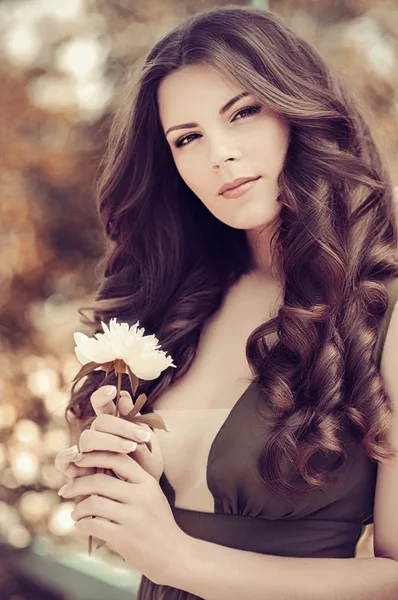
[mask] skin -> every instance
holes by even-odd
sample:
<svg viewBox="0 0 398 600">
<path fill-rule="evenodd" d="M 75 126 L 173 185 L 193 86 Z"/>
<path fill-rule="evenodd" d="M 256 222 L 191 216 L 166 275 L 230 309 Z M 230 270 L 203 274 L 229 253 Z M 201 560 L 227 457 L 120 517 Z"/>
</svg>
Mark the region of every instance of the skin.
<svg viewBox="0 0 398 600">
<path fill-rule="evenodd" d="M 375 557 L 364 560 L 288 558 L 258 555 L 190 538 L 178 528 L 158 480 L 163 469 L 160 448 L 153 432 L 152 444 L 160 453 L 151 455 L 144 443 L 137 439 L 138 427 L 115 416 L 116 387 L 108 397 L 100 387 L 90 398 L 97 417 L 90 428 L 79 436 L 80 460 L 76 462 L 76 448 L 61 450 L 55 460 L 55 466 L 71 480 L 61 495 L 67 498 L 86 497 L 77 504 L 71 516 L 76 520 L 76 530 L 86 536 L 91 535 L 105 542 L 134 568 L 155 582 L 186 590 L 201 597 L 217 600 L 226 592 L 231 599 L 272 597 L 276 599 L 333 598 L 340 600 L 381 597 L 392 600 L 398 596 L 398 549 L 395 533 L 398 527 L 396 504 L 398 474 L 397 461 L 379 465 L 375 502 Z M 237 111 L 247 105 L 247 97 L 221 116 L 216 112 L 234 95 L 243 91 L 206 67 L 190 67 L 165 79 L 159 92 L 162 123 L 165 128 L 195 119 L 199 126 L 168 134 L 168 138 L 178 170 L 188 185 L 213 214 L 229 226 L 246 230 L 249 240 L 254 241 L 261 230 L 266 236 L 278 220 L 277 180 L 288 146 L 288 128 L 278 117 L 267 112 L 232 121 Z M 398 383 L 396 375 L 396 350 L 398 342 L 398 304 L 391 321 L 382 356 L 381 372 L 394 407 L 398 412 Z M 237 177 L 255 175 L 262 178 L 247 195 L 234 199 L 225 199 L 217 195 L 220 185 Z M 173 141 L 182 134 L 198 134 L 195 140 L 180 152 L 172 148 Z M 398 449 L 398 421 L 396 417 L 386 437 L 393 449 Z M 258 268 L 266 274 L 269 262 L 266 244 L 262 243 L 263 253 L 258 252 Z M 122 391 L 121 416 L 126 415 L 134 405 L 128 393 Z M 125 438 L 138 442 L 133 459 L 119 444 Z M 112 469 L 123 481 L 95 472 L 97 467 Z M 248 572 L 253 574 L 248 589 Z M 101 518 L 84 520 L 93 515 Z"/>
<path fill-rule="evenodd" d="M 169 571 L 174 563 L 175 551 L 184 548 L 183 542 L 186 536 L 176 523 L 169 504 L 159 485 L 159 480 L 163 470 L 163 460 L 156 434 L 151 434 L 152 454 L 138 435 L 151 430 L 147 425 L 136 425 L 116 416 L 116 386 L 99 387 L 89 398 L 97 417 L 89 428 L 80 434 L 77 445 L 61 450 L 55 458 L 55 467 L 69 478 L 69 482 L 59 490 L 58 494 L 67 499 L 74 499 L 75 505 L 70 517 L 75 521 L 76 534 L 86 538 L 91 535 L 105 543 L 135 569 L 155 582 L 159 582 L 164 573 Z M 119 406 L 120 416 L 126 416 L 134 406 L 128 391 L 122 391 Z M 138 447 L 132 452 L 122 447 L 121 443 L 127 440 L 136 442 Z M 112 469 L 117 477 L 96 471 L 102 469 Z M 110 395 L 105 394 L 107 387 L 111 391 Z"/>
<path fill-rule="evenodd" d="M 128 455 L 134 452 L 134 459 L 159 482 L 160 478 L 164 468 L 162 455 L 157 438 L 146 424 L 138 425 L 116 417 L 116 407 L 115 403 L 116 391 L 116 386 L 105 386 L 97 389 L 91 396 L 90 401 L 97 417 L 92 423 L 90 428 L 81 432 L 76 445 L 61 450 L 55 457 L 55 467 L 70 479 L 89 475 L 95 473 L 95 468 L 84 468 L 80 461 L 86 453 L 97 451 L 112 453 L 121 453 Z M 131 396 L 125 389 L 120 392 L 119 411 L 121 416 L 125 416 L 133 409 L 133 402 Z M 140 436 L 148 431 L 151 435 L 152 449 L 152 455 Z M 137 448 L 128 450 L 121 444 L 126 441 L 135 443 Z M 107 388 L 112 391 L 110 395 L 105 394 Z"/>
<path fill-rule="evenodd" d="M 268 275 L 270 262 L 269 239 L 277 224 L 282 205 L 277 202 L 278 192 L 278 177 L 283 167 L 289 143 L 290 127 L 286 119 L 272 111 L 251 94 L 241 98 L 220 116 L 219 111 L 229 100 L 246 91 L 238 84 L 229 80 L 214 68 L 208 65 L 193 65 L 181 69 L 167 76 L 160 84 L 158 92 L 159 117 L 177 169 L 185 183 L 216 218 L 233 228 L 245 230 L 254 251 L 258 270 Z M 221 186 L 239 177 L 261 177 L 250 191 L 238 198 L 226 198 L 218 193 Z M 168 131 L 173 127 L 194 122 L 197 126 Z"/>
<path fill-rule="evenodd" d="M 169 75 L 161 82 L 158 92 L 159 116 L 178 171 L 184 181 L 215 217 L 231 227 L 245 230 L 256 256 L 259 273 L 270 274 L 269 238 L 278 223 L 281 206 L 278 202 L 278 177 L 282 169 L 289 143 L 290 128 L 286 120 L 265 106 L 252 94 L 240 98 L 220 116 L 219 111 L 229 100 L 245 92 L 238 84 L 227 79 L 219 71 L 208 65 L 195 65 L 184 68 Z M 97 451 L 129 453 L 121 445 L 121 439 L 129 439 L 139 443 L 133 458 L 158 481 L 163 471 L 163 463 L 156 435 L 152 436 L 153 455 L 137 437 L 140 427 L 115 417 L 115 387 L 111 396 L 104 396 L 104 388 L 99 388 L 90 398 L 97 418 L 88 430 L 83 431 L 78 441 L 80 454 L 76 446 L 62 450 L 55 459 L 55 466 L 69 478 L 91 475 L 95 470 L 76 466 L 72 461 L 81 458 L 84 453 Z M 237 178 L 261 176 L 251 191 L 238 198 L 228 199 L 218 194 L 220 186 Z M 120 414 L 127 415 L 134 405 L 127 391 L 121 391 Z M 167 132 L 172 127 L 194 121 L 197 125 Z"/>
<path fill-rule="evenodd" d="M 269 238 L 278 223 L 281 206 L 278 202 L 278 177 L 283 165 L 289 142 L 289 127 L 286 121 L 263 105 L 252 95 L 241 97 L 220 116 L 219 110 L 231 99 L 245 91 L 237 84 L 228 80 L 211 66 L 199 65 L 185 68 L 166 77 L 161 83 L 158 96 L 159 116 L 178 171 L 185 182 L 215 217 L 231 227 L 245 230 L 256 257 L 258 272 L 269 277 L 270 265 Z M 184 534 L 177 526 L 159 485 L 159 480 L 164 468 L 162 454 L 156 435 L 152 433 L 152 455 L 137 434 L 144 429 L 150 431 L 148 426 L 138 426 L 115 416 L 116 388 L 111 386 L 111 395 L 105 395 L 106 388 L 98 388 L 89 399 L 97 416 L 90 428 L 80 434 L 77 445 L 61 450 L 55 458 L 55 467 L 71 480 L 58 493 L 64 497 L 77 499 L 72 515 L 80 532 L 103 539 L 135 568 L 156 582 L 169 568 L 163 563 L 175 548 L 183 547 Z M 241 198 L 229 199 L 219 195 L 219 187 L 239 177 L 259 177 L 259 182 Z M 140 562 L 132 540 L 137 539 L 137 528 L 146 527 L 154 533 L 147 546 L 148 553 L 139 545 Z M 134 405 L 128 391 L 122 391 L 119 406 L 121 416 L 127 415 Z M 122 477 L 124 482 L 96 472 L 97 468 L 111 468 Z M 137 482 L 151 498 L 141 505 L 137 495 Z M 167 132 L 168 128 L 194 120 L 198 126 Z M 122 448 L 121 442 L 131 439 L 138 444 L 135 450 Z M 153 527 L 155 513 L 160 516 L 159 527 Z M 83 520 L 88 515 L 97 515 L 100 519 Z M 175 144 L 184 137 L 183 145 L 178 149 Z M 138 510 L 139 523 L 133 519 Z M 126 504 L 129 508 L 125 514 L 122 509 Z M 102 524 L 109 537 L 105 539 Z M 156 546 L 157 556 L 152 553 Z"/>
</svg>

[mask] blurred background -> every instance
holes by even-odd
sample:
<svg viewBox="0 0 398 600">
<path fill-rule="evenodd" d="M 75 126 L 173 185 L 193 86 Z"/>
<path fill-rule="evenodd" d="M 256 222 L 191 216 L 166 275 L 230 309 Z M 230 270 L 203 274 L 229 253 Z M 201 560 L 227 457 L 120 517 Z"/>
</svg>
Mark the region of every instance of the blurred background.
<svg viewBox="0 0 398 600">
<path fill-rule="evenodd" d="M 92 300 L 97 278 L 95 266 L 105 244 L 98 222 L 93 191 L 96 173 L 114 109 L 118 104 L 121 85 L 136 63 L 156 41 L 185 18 L 205 8 L 231 5 L 227 2 L 204 0 L 0 0 L 0 354 L 0 598 L 6 600 L 73 600 L 134 598 L 141 577 L 104 546 L 88 558 L 87 539 L 74 536 L 71 502 L 62 500 L 56 492 L 67 480 L 53 467 L 56 453 L 71 443 L 64 416 L 72 380 L 81 367 L 74 355 L 73 331 L 84 331 L 76 309 Z M 398 0 L 260 0 L 235 2 L 234 5 L 263 7 L 280 14 L 295 31 L 309 40 L 353 88 L 389 166 L 394 184 L 398 186 L 397 162 L 398 142 Z M 357 548 L 357 556 L 372 555 L 372 527 L 368 527 Z"/>
</svg>

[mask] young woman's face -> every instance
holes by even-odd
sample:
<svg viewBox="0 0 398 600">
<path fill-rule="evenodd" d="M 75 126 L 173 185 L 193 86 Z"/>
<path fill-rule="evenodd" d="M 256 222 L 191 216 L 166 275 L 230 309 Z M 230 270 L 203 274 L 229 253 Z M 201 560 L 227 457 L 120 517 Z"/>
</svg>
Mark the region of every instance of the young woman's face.
<svg viewBox="0 0 398 600">
<path fill-rule="evenodd" d="M 184 181 L 214 216 L 224 223 L 234 228 L 247 230 L 270 225 L 279 215 L 281 205 L 277 203 L 278 189 L 277 180 L 283 166 L 289 142 L 289 126 L 287 121 L 263 105 L 252 94 L 236 99 L 231 105 L 231 100 L 244 93 L 243 89 L 228 80 L 208 64 L 185 67 L 169 75 L 162 80 L 158 92 L 159 117 L 178 171 Z M 235 190 L 236 198 L 219 190 L 225 184 L 230 184 L 239 178 L 257 178 L 257 180 Z"/>
</svg>

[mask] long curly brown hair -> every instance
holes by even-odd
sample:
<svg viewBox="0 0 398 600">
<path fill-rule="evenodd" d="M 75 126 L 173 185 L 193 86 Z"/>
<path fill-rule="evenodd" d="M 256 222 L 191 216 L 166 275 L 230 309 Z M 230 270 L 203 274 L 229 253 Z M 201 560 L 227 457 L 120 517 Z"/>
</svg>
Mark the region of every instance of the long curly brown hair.
<svg viewBox="0 0 398 600">
<path fill-rule="evenodd" d="M 382 281 L 398 276 L 397 234 L 391 181 L 368 127 L 353 98 L 314 49 L 272 13 L 252 8 L 216 8 L 194 15 L 161 39 L 147 56 L 139 73 L 128 82 L 112 125 L 98 177 L 98 208 L 106 239 L 106 248 L 98 266 L 99 283 L 93 305 L 80 308 L 81 323 L 100 333 L 100 321 L 108 322 L 112 316 L 132 324 L 138 320 L 148 333 L 154 333 L 179 368 L 167 370 L 155 381 L 141 383 L 139 391 L 149 396 L 142 412 L 148 412 L 156 398 L 187 372 L 194 360 L 201 331 L 207 319 L 219 308 L 230 286 L 253 267 L 252 253 L 244 231 L 231 228 L 215 218 L 184 183 L 177 170 L 159 120 L 156 91 L 162 79 L 183 66 L 206 63 L 221 70 L 290 123 L 291 138 L 283 170 L 279 176 L 280 226 L 272 238 L 272 254 L 279 257 L 275 267 L 284 283 L 284 300 L 276 317 L 256 328 L 247 341 L 246 354 L 257 381 L 276 415 L 273 429 L 257 462 L 262 481 L 277 493 L 289 493 L 295 489 L 285 476 L 284 464 L 294 464 L 307 490 L 332 483 L 329 472 L 310 464 L 317 452 L 336 459 L 336 468 L 345 462 L 346 456 L 342 434 L 348 430 L 373 460 L 383 461 L 394 455 L 384 439 L 394 411 L 385 390 L 374 353 L 378 330 L 388 305 L 388 292 Z M 95 418 L 88 397 L 102 383 L 115 383 L 110 374 L 105 382 L 103 372 L 93 371 L 77 389 L 75 384 L 66 414 L 74 413 L 83 428 Z M 279 339 L 270 348 L 265 339 L 276 331 Z M 86 310 L 94 310 L 91 320 L 83 314 Z M 127 375 L 122 386 L 131 391 Z"/>
</svg>

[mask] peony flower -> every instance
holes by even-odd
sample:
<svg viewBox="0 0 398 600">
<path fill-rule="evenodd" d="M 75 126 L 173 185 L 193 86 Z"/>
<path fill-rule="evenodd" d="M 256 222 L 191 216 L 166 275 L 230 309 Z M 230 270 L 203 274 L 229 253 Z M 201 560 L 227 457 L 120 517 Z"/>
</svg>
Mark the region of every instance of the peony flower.
<svg viewBox="0 0 398 600">
<path fill-rule="evenodd" d="M 99 364 L 105 364 L 118 359 L 122 360 L 138 378 L 145 380 L 153 380 L 159 377 L 161 372 L 170 366 L 175 367 L 170 356 L 167 357 L 165 352 L 159 350 L 158 339 L 153 335 L 144 336 L 144 328 L 138 329 L 139 322 L 130 327 L 127 323 L 117 323 L 116 319 L 110 319 L 109 329 L 106 324 L 101 322 L 104 333 L 95 334 L 96 339 L 90 338 L 84 334 L 79 332 L 74 333 L 74 339 L 76 343 L 75 353 L 80 363 L 84 365 L 90 362 L 95 362 Z"/>
<path fill-rule="evenodd" d="M 75 353 L 82 367 L 73 382 L 77 381 L 92 371 L 100 369 L 106 371 L 106 377 L 113 369 L 117 376 L 116 415 L 120 417 L 118 407 L 123 373 L 127 373 L 130 381 L 134 399 L 138 386 L 138 379 L 153 380 L 157 378 L 163 370 L 169 367 L 177 367 L 172 363 L 172 358 L 163 351 L 159 350 L 160 346 L 155 335 L 144 335 L 144 329 L 138 329 L 139 321 L 130 327 L 127 323 L 118 323 L 114 317 L 109 324 L 109 328 L 105 323 L 101 322 L 104 333 L 96 333 L 92 339 L 80 332 L 74 332 L 74 339 L 76 344 Z M 147 399 L 145 394 L 140 394 L 134 402 L 133 408 L 128 415 L 121 417 L 126 420 L 137 423 L 144 423 L 153 428 L 159 428 L 168 431 L 161 417 L 153 413 L 142 415 L 139 412 Z M 89 536 L 89 555 L 91 555 L 92 541 L 92 536 Z M 151 453 L 152 449 L 151 439 L 146 444 Z M 95 549 L 99 548 L 106 542 L 101 542 Z M 106 472 L 107 470 L 97 469 L 97 472 Z M 113 471 L 109 472 L 114 475 Z"/>
</svg>

